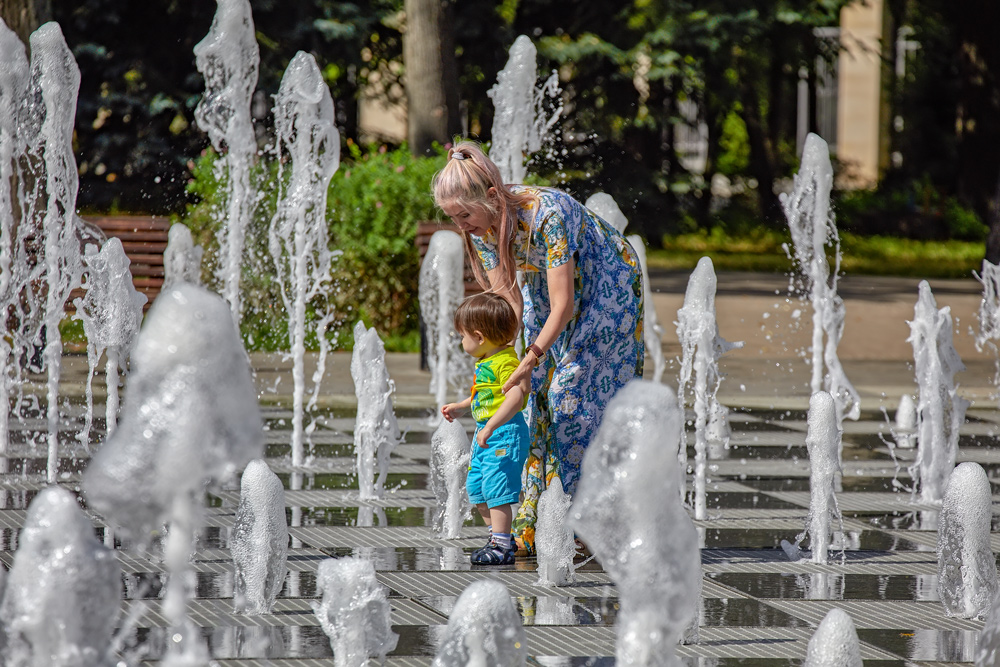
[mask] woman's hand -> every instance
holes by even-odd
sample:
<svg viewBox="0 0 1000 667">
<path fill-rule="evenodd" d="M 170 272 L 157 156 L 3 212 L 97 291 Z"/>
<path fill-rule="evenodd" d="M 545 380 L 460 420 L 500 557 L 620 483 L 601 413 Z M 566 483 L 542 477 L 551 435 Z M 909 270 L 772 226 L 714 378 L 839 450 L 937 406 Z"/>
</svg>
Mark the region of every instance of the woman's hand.
<svg viewBox="0 0 1000 667">
<path fill-rule="evenodd" d="M 493 435 L 493 429 L 487 424 L 477 430 L 476 437 L 477 443 L 479 447 L 484 449 L 488 447 L 487 440 Z"/>
<path fill-rule="evenodd" d="M 536 362 L 534 353 L 529 351 L 521 361 L 518 366 L 502 387 L 502 391 L 505 395 L 514 387 L 525 383 L 530 387 L 531 374 Z"/>
</svg>

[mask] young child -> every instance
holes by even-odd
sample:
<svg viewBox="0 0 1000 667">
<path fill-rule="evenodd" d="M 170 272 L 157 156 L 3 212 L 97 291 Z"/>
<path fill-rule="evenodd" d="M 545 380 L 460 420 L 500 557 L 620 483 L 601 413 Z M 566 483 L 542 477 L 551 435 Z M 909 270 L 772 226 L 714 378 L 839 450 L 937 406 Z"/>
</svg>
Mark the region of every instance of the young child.
<svg viewBox="0 0 1000 667">
<path fill-rule="evenodd" d="M 469 407 L 477 423 L 466 487 L 471 502 L 476 505 L 491 534 L 486 546 L 471 554 L 471 563 L 481 565 L 513 564 L 517 547 L 511 533 L 513 505 L 520 501 L 522 471 L 527 457 L 529 442 L 528 428 L 521 412 L 526 404 L 531 386 L 527 378 L 504 393 L 500 390 L 520 362 L 510 344 L 518 332 L 519 323 L 513 308 L 505 298 L 495 293 L 485 292 L 468 297 L 460 304 L 455 315 L 454 326 L 462 336 L 462 346 L 467 353 L 477 358 L 474 383 L 470 397 L 460 402 L 444 405 L 441 409 L 442 415 L 450 422 Z"/>
</svg>

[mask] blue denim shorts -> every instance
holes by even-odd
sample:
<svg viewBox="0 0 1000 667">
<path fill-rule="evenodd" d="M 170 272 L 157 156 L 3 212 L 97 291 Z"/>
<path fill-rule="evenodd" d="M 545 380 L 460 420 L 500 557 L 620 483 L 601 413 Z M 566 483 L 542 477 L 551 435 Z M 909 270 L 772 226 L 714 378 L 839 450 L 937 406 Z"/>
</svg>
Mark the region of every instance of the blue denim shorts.
<svg viewBox="0 0 1000 667">
<path fill-rule="evenodd" d="M 484 448 L 479 447 L 474 434 L 472 442 L 472 453 L 466 486 L 470 501 L 474 504 L 486 503 L 489 508 L 520 502 L 522 471 L 526 460 L 529 447 L 529 432 L 522 412 L 518 412 L 507 422 L 498 428 L 487 441 L 488 447 Z M 477 431 L 481 427 L 485 424 L 477 424 Z"/>
</svg>

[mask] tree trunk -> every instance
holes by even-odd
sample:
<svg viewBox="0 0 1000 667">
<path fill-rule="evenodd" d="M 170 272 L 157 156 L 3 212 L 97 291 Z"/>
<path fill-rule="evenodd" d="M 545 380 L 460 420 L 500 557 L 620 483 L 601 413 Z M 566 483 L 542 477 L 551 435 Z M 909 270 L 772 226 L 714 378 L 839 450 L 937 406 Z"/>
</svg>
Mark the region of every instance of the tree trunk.
<svg viewBox="0 0 1000 667">
<path fill-rule="evenodd" d="M 411 152 L 416 156 L 430 153 L 434 142 L 447 143 L 451 138 L 449 133 L 457 129 L 451 125 L 457 117 L 458 86 L 454 50 L 448 18 L 449 0 L 405 0 L 406 26 L 403 40 L 407 98 L 408 138 Z"/>
<path fill-rule="evenodd" d="M 42 24 L 52 19 L 51 0 L 0 0 L 0 17 L 12 31 L 14 31 L 27 47 L 29 40 L 30 34 Z"/>
</svg>

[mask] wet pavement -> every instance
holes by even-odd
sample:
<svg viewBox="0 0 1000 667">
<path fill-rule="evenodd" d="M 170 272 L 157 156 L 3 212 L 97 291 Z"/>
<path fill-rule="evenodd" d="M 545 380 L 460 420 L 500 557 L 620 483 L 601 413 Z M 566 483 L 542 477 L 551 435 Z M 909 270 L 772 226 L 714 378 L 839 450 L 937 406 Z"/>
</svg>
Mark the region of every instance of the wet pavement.
<svg viewBox="0 0 1000 667">
<path fill-rule="evenodd" d="M 717 300 L 720 334 L 730 340 L 747 340 L 747 348 L 723 358 L 720 397 L 730 408 L 733 436 L 726 456 L 710 461 L 706 520 L 695 521 L 701 542 L 703 576 L 698 640 L 676 650 L 690 665 L 799 665 L 816 625 L 834 605 L 848 611 L 857 628 L 866 665 L 971 663 L 982 622 L 948 617 L 937 597 L 936 509 L 914 501 L 906 490 L 915 450 L 888 447 L 892 440 L 887 421 L 903 392 L 914 392 L 911 349 L 894 318 L 911 318 L 917 281 L 875 279 L 843 285 L 848 314 L 842 358 L 847 375 L 862 394 L 862 418 L 844 425 L 843 477 L 837 499 L 844 518 L 836 536 L 837 554 L 826 564 L 789 560 L 779 544 L 804 532 L 809 503 L 809 465 L 804 442 L 810 373 L 790 328 L 796 319 L 811 327 L 805 305 L 783 300 L 787 277 L 744 274 L 721 274 Z M 435 501 L 428 487 L 432 397 L 417 355 L 390 354 L 386 362 L 396 386 L 396 411 L 405 437 L 393 452 L 385 499 L 359 500 L 353 468 L 354 402 L 348 355 L 335 353 L 327 368 L 306 467 L 294 470 L 290 464 L 290 363 L 276 355 L 252 355 L 267 431 L 267 462 L 283 481 L 292 542 L 285 585 L 271 616 L 234 615 L 232 562 L 228 547 L 239 493 L 237 484 L 213 491 L 206 500 L 206 520 L 193 559 L 196 599 L 188 609 L 219 665 L 311 666 L 331 663 L 331 647 L 314 614 L 317 568 L 322 559 L 350 555 L 373 559 L 380 582 L 388 589 L 398 646 L 386 659 L 389 665 L 429 665 L 458 595 L 471 581 L 490 576 L 506 584 L 525 624 L 531 665 L 612 665 L 619 593 L 596 561 L 580 567 L 575 584 L 562 587 L 539 586 L 534 559 L 519 559 L 514 566 L 485 570 L 471 567 L 467 555 L 484 540 L 482 522 L 467 521 L 459 540 L 437 540 L 428 527 Z M 993 383 L 995 361 L 972 344 L 979 285 L 972 280 L 932 282 L 940 306 L 948 305 L 959 319 L 954 338 L 968 370 L 958 375 L 959 392 L 974 402 L 962 432 L 958 460 L 980 462 L 996 490 L 1000 480 L 1000 419 Z M 15 445 L 2 462 L 8 472 L 0 476 L 0 560 L 10 567 L 27 506 L 45 482 L 44 419 L 13 422 Z M 118 549 L 123 571 L 123 609 L 138 616 L 138 626 L 128 633 L 128 652 L 144 646 L 144 663 L 157 664 L 168 640 L 162 608 L 163 563 Z M 61 437 L 60 483 L 75 492 L 89 457 L 73 437 L 81 426 L 86 357 L 67 356 L 61 395 L 68 401 Z M 682 299 L 687 276 L 661 273 L 652 277 L 667 356 L 678 354 L 673 322 Z M 865 319 L 857 333 L 851 314 L 863 304 L 885 315 L 885 320 Z M 94 380 L 98 414 L 103 416 L 102 377 Z M 668 384 L 676 385 L 676 362 L 663 375 Z M 990 535 L 994 552 L 1000 551 L 1000 533 Z M 92 516 L 99 537 L 105 535 L 102 521 Z M 104 437 L 98 418 L 94 440 Z"/>
</svg>

